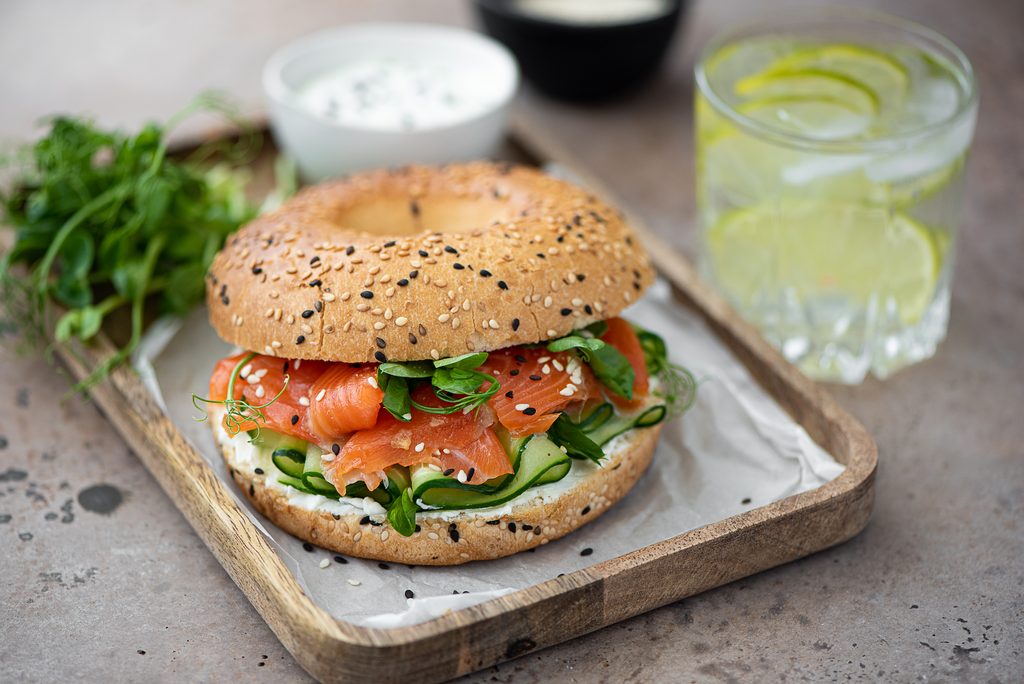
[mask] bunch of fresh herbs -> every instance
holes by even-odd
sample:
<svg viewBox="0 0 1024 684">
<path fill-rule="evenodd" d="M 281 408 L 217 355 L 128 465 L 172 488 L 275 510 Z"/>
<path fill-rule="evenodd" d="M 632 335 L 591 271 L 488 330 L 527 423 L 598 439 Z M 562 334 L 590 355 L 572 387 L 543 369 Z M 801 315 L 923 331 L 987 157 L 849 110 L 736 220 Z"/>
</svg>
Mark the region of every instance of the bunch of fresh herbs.
<svg viewBox="0 0 1024 684">
<path fill-rule="evenodd" d="M 9 190 L 0 196 L 3 223 L 15 231 L 13 246 L 0 261 L 0 293 L 7 318 L 16 322 L 33 345 L 51 324 L 58 344 L 94 338 L 109 315 L 127 309 L 130 328 L 129 340 L 79 385 L 86 388 L 101 380 L 132 353 L 142 336 L 145 308 L 150 304 L 159 313 L 183 314 L 203 299 L 205 272 L 227 236 L 258 212 L 245 196 L 248 173 L 232 166 L 248 160 L 257 148 L 259 137 L 245 131 L 229 149 L 200 148 L 192 157 L 179 160 L 168 155 L 167 132 L 186 115 L 199 111 L 227 112 L 221 100 L 203 95 L 192 106 L 163 125 L 150 123 L 134 135 L 104 129 L 85 119 L 61 116 L 49 120 L 50 131 L 25 152 L 26 164 Z M 230 161 L 212 165 L 207 161 L 213 151 Z M 52 301 L 65 310 L 54 323 Z"/>
</svg>

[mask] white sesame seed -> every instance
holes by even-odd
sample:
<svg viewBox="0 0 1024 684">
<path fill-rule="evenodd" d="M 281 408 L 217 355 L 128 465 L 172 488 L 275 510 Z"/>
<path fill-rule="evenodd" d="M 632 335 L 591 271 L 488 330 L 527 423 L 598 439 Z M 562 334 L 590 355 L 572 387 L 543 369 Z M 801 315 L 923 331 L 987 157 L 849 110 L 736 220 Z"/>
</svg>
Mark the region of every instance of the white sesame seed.
<svg viewBox="0 0 1024 684">
<path fill-rule="evenodd" d="M 335 300 L 335 295 L 331 293 L 327 292 L 326 291 L 323 295 L 323 300 L 326 302 L 331 302 Z"/>
<path fill-rule="evenodd" d="M 444 448 L 443 447 L 442 452 L 447 455 L 451 453 L 450 449 L 448 448 Z"/>
<path fill-rule="evenodd" d="M 403 415 L 403 419 L 406 421 L 410 421 L 412 419 L 412 415 L 411 412 Z"/>
<path fill-rule="evenodd" d="M 491 328 L 493 329 L 497 329 L 500 327 L 495 319 L 490 319 L 489 323 Z"/>
<path fill-rule="evenodd" d="M 239 377 L 244 379 L 248 376 L 252 369 L 251 364 L 246 364 L 239 373 Z"/>
<path fill-rule="evenodd" d="M 531 406 L 527 403 L 520 403 L 515 405 L 515 410 L 519 411 L 523 411 Z"/>
<path fill-rule="evenodd" d="M 293 366 L 295 370 L 299 370 L 301 366 L 301 359 L 296 359 L 293 365 Z"/>
<path fill-rule="evenodd" d="M 329 567 L 330 565 L 330 559 L 326 558 L 325 558 L 320 561 L 319 566 L 321 569 L 325 569 Z"/>
<path fill-rule="evenodd" d="M 302 396 L 304 397 L 300 397 L 298 401 L 300 405 L 307 407 L 310 406 L 310 401 L 308 397 Z"/>
<path fill-rule="evenodd" d="M 318 393 L 316 396 L 316 401 L 319 401 L 318 402 L 322 400 L 326 394 L 326 389 L 322 388 Z"/>
<path fill-rule="evenodd" d="M 333 461 L 335 458 L 334 454 L 330 452 L 327 452 L 321 455 L 323 456 L 321 457 L 322 461 L 327 462 Z"/>
<path fill-rule="evenodd" d="M 439 360 L 440 356 L 439 352 L 435 349 L 431 349 L 430 352 L 431 358 L 435 360 Z"/>
<path fill-rule="evenodd" d="M 556 330 L 552 329 L 548 329 L 546 333 L 548 337 L 554 337 L 558 334 Z"/>
<path fill-rule="evenodd" d="M 376 389 L 379 388 L 378 382 L 376 381 L 375 377 L 371 375 L 367 379 L 367 383 L 372 387 Z"/>
<path fill-rule="evenodd" d="M 423 451 L 425 447 L 425 443 L 423 442 L 419 442 L 421 443 L 416 444 L 414 448 L 414 451 L 418 453 Z"/>
<path fill-rule="evenodd" d="M 348 580 L 347 578 L 347 583 L 352 586 L 360 586 L 361 582 L 357 579 L 349 578 Z M 358 541 L 355 538 L 354 539 L 354 541 Z"/>
<path fill-rule="evenodd" d="M 460 469 L 456 475 L 456 479 L 461 483 L 466 483 L 467 479 L 465 471 Z"/>
<path fill-rule="evenodd" d="M 428 532 L 427 537 L 432 540 L 437 540 L 439 539 L 439 535 L 437 533 L 433 532 Z"/>
<path fill-rule="evenodd" d="M 572 385 L 567 385 L 559 391 L 559 394 L 563 396 L 569 397 L 574 394 L 574 390 L 572 389 Z"/>
<path fill-rule="evenodd" d="M 271 347 L 275 349 L 279 349 L 282 345 L 282 343 L 274 339 L 271 343 Z"/>
<path fill-rule="evenodd" d="M 551 360 L 551 357 L 547 356 L 542 356 L 544 357 L 538 357 L 537 362 L 542 364 L 546 363 Z"/>
<path fill-rule="evenodd" d="M 565 370 L 565 368 L 562 363 L 561 363 L 556 359 L 552 359 L 551 363 L 554 368 L 558 371 L 560 372 Z"/>
<path fill-rule="evenodd" d="M 546 364 L 542 367 L 542 369 L 541 370 L 543 374 L 547 375 L 551 373 L 550 365 Z"/>
<path fill-rule="evenodd" d="M 265 391 L 263 386 L 259 384 L 256 388 L 255 393 L 256 397 L 261 398 L 265 395 Z"/>
<path fill-rule="evenodd" d="M 548 308 L 552 305 L 553 301 L 553 300 L 551 296 L 546 296 L 543 302 L 543 307 Z"/>
<path fill-rule="evenodd" d="M 450 317 L 450 314 L 446 313 L 444 313 L 439 316 L 438 316 L 437 320 L 442 323 L 444 323 L 448 321 Z"/>
<path fill-rule="evenodd" d="M 386 323 L 379 321 L 378 321 L 373 324 L 373 328 L 376 330 L 380 330 L 386 327 Z"/>
</svg>

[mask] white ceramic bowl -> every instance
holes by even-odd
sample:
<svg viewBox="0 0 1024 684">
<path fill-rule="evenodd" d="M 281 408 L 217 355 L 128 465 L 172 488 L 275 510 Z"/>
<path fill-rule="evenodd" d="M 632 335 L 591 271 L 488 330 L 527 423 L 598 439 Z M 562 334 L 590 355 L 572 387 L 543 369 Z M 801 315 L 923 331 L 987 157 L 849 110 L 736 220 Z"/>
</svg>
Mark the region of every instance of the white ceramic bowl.
<svg viewBox="0 0 1024 684">
<path fill-rule="evenodd" d="M 288 44 L 273 55 L 264 67 L 263 80 L 273 134 L 280 147 L 296 160 L 302 177 L 315 181 L 357 170 L 414 163 L 442 163 L 486 157 L 494 152 L 503 137 L 509 104 L 518 86 L 518 68 L 509 50 L 489 38 L 470 31 L 437 25 L 404 23 L 369 23 L 350 25 L 317 33 Z M 445 124 L 407 130 L 383 130 L 354 121 L 340 122 L 302 103 L 302 90 L 317 78 L 346 65 L 384 58 L 418 61 L 440 62 L 468 79 L 484 77 L 492 95 L 496 89 L 500 96 L 489 98 L 485 109 Z"/>
</svg>

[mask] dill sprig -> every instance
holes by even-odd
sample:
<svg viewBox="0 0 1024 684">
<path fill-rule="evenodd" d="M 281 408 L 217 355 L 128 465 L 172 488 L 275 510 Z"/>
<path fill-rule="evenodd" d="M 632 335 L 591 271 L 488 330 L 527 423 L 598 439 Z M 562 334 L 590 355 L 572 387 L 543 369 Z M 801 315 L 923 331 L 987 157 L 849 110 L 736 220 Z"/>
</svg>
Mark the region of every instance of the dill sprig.
<svg viewBox="0 0 1024 684">
<path fill-rule="evenodd" d="M 235 365 L 229 378 L 225 400 L 214 400 L 192 393 L 192 401 L 195 408 L 203 413 L 195 418 L 199 423 L 208 419 L 208 413 L 204 405 L 224 405 L 226 412 L 225 427 L 231 437 L 237 435 L 247 423 L 255 424 L 255 434 L 250 435 L 250 443 L 255 443 L 259 438 L 262 424 L 267 420 L 263 411 L 278 400 L 288 387 L 290 378 L 286 373 L 282 388 L 273 398 L 261 405 L 253 405 L 244 398 L 235 398 L 235 385 L 242 369 L 258 355 L 251 351 Z"/>
</svg>

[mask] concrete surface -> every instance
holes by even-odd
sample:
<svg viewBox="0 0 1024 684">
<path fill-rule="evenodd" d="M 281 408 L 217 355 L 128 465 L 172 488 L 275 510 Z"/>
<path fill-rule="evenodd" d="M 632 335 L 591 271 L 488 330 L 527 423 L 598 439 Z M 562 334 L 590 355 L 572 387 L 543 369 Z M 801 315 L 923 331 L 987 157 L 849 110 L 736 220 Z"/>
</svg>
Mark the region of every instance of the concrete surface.
<svg viewBox="0 0 1024 684">
<path fill-rule="evenodd" d="M 907 1 L 874 4 L 932 25 L 964 48 L 980 73 L 982 105 L 960 243 L 950 336 L 934 359 L 880 382 L 834 392 L 873 431 L 880 449 L 876 512 L 865 533 L 840 547 L 465 678 L 467 682 L 711 681 L 842 680 L 1015 682 L 1024 679 L 1024 281 L 1024 206 L 1019 187 L 1024 174 L 1024 76 L 1024 4 Z M 140 464 L 90 402 L 64 396 L 67 381 L 39 356 L 22 357 L 4 348 L 0 363 L 0 681 L 303 681 L 307 679 Z M 242 4 L 159 3 L 151 5 L 7 2 L 0 9 L 0 90 L 9 96 L 0 112 L 0 138 L 25 137 L 34 118 L 55 109 L 102 111 L 107 119 L 131 122 L 173 111 L 202 85 L 230 86 L 249 103 L 257 103 L 258 66 L 271 46 L 320 25 L 373 16 L 402 16 L 465 23 L 469 17 L 463 4 L 310 2 L 284 5 L 264 0 Z M 525 91 L 520 107 L 532 120 L 553 130 L 657 230 L 685 248 L 692 236 L 692 147 L 690 141 L 690 70 L 694 53 L 708 36 L 758 3 L 734 0 L 696 5 L 663 76 L 630 101 L 588 110 L 549 103 Z M 6 347 L 16 339 L 13 321 L 1 322 Z M 174 30 L 187 30 L 187 40 L 170 41 Z"/>
</svg>

